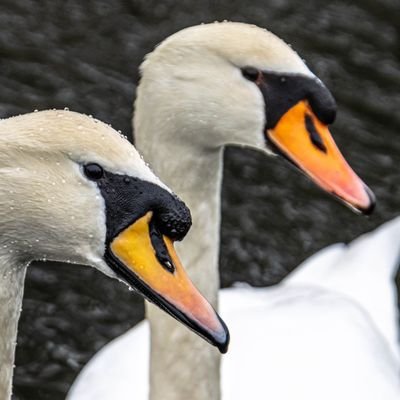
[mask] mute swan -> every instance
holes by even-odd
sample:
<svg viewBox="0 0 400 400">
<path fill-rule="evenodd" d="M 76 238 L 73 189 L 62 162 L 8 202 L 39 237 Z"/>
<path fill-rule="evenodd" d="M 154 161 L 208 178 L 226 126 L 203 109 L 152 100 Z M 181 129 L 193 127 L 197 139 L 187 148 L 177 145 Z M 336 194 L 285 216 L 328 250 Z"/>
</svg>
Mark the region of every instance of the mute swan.
<svg viewBox="0 0 400 400">
<path fill-rule="evenodd" d="M 219 283 L 218 266 L 220 219 L 220 194 L 222 171 L 223 150 L 226 145 L 236 145 L 254 148 L 269 154 L 278 154 L 288 159 L 325 190 L 333 194 L 354 209 L 364 213 L 372 212 L 374 202 L 372 193 L 349 167 L 337 148 L 326 126 L 334 121 L 336 108 L 333 97 L 323 84 L 288 45 L 271 33 L 258 27 L 240 23 L 223 22 L 197 26 L 185 29 L 169 37 L 147 56 L 141 67 L 142 74 L 135 104 L 134 125 L 136 144 L 158 174 L 182 196 L 191 208 L 194 224 L 187 241 L 178 250 L 193 280 L 212 303 L 216 306 Z M 151 329 L 151 400 L 219 400 L 219 355 L 171 323 L 153 308 L 147 308 Z"/>
<path fill-rule="evenodd" d="M 20 313 L 26 267 L 32 260 L 45 259 L 90 265 L 109 276 L 123 281 L 224 352 L 229 338 L 226 327 L 209 304 L 194 287 L 186 275 L 174 250 L 173 241 L 183 239 L 191 223 L 189 210 L 147 167 L 133 146 L 111 128 L 97 120 L 73 112 L 53 110 L 24 115 L 0 121 L 0 215 L 1 221 L 0 252 L 0 398 L 5 400 L 11 397 L 11 385 L 18 320 Z"/>
<path fill-rule="evenodd" d="M 350 245 L 336 244 L 323 249 L 304 262 L 277 286 L 264 288 L 239 287 L 220 290 L 220 311 L 230 327 L 232 335 L 230 350 L 222 359 L 222 399 L 325 400 L 396 400 L 400 398 L 400 363 L 398 343 L 398 314 L 394 278 L 400 262 L 400 216 L 378 229 L 355 240 Z M 73 388 L 70 398 L 87 400 L 124 399 L 144 400 L 148 398 L 150 334 L 148 321 L 144 321 L 103 348 L 85 368 Z"/>
</svg>

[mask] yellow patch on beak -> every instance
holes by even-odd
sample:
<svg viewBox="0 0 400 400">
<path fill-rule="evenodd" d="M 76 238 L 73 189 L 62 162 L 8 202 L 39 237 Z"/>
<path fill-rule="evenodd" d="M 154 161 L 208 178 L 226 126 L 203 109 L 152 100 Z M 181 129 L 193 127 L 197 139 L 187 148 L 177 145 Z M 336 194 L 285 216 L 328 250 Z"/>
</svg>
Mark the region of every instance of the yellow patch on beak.
<svg viewBox="0 0 400 400">
<path fill-rule="evenodd" d="M 268 138 L 285 156 L 303 171 L 322 188 L 336 196 L 353 208 L 366 213 L 370 212 L 374 205 L 374 198 L 372 193 L 350 167 L 338 149 L 327 127 L 316 117 L 307 101 L 300 101 L 283 115 L 274 128 L 267 131 Z"/>
<path fill-rule="evenodd" d="M 162 236 L 166 251 L 173 265 L 167 267 L 160 262 L 151 239 L 150 225 L 153 212 L 149 212 L 117 235 L 110 245 L 111 253 L 143 284 L 156 296 L 156 300 L 150 295 L 145 296 L 151 300 L 202 336 L 219 347 L 221 351 L 225 351 L 229 337 L 226 328 L 212 307 L 193 285 L 181 264 L 174 248 L 173 243 L 168 237 Z"/>
</svg>

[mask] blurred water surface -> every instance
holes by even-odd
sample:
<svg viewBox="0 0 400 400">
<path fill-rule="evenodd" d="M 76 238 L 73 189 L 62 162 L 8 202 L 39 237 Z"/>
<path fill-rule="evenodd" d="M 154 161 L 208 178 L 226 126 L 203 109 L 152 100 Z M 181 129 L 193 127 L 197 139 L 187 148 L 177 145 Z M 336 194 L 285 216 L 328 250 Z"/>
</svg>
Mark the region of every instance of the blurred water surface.
<svg viewBox="0 0 400 400">
<path fill-rule="evenodd" d="M 139 65 L 144 55 L 166 36 L 186 26 L 225 19 L 253 23 L 268 28 L 292 44 L 333 92 L 339 105 L 338 119 L 333 128 L 335 138 L 352 165 L 373 189 L 379 199 L 376 213 L 369 219 L 355 215 L 318 190 L 315 186 L 285 164 L 249 151 L 228 149 L 225 159 L 221 267 L 223 286 L 239 280 L 260 286 L 276 283 L 301 261 L 321 247 L 337 241 L 346 241 L 399 214 L 400 192 L 400 128 L 400 41 L 399 36 L 400 4 L 398 0 L 309 1 L 283 0 L 202 0 L 139 0 L 135 1 L 109 0 L 3 0 L 0 4 L 0 88 L 0 108 L 2 118 L 43 108 L 63 107 L 93 115 L 131 135 L 131 106 L 135 93 Z M 61 400 L 83 364 L 105 343 L 143 318 L 143 302 L 121 285 L 88 268 L 59 264 L 43 265 L 29 267 L 22 316 L 20 321 L 13 398 L 17 400 Z"/>
</svg>

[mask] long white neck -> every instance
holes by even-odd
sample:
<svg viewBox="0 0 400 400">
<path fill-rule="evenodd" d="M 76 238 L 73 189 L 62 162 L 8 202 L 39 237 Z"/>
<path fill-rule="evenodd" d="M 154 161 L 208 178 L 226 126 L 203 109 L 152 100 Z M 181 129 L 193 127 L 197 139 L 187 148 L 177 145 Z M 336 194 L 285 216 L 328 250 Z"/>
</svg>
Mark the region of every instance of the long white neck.
<svg viewBox="0 0 400 400">
<path fill-rule="evenodd" d="M 7 400 L 11 398 L 12 382 L 18 322 L 21 310 L 24 286 L 26 267 L 22 265 L 17 265 L 8 258 L 0 255 L 0 349 L 0 399 Z"/>
<path fill-rule="evenodd" d="M 219 271 L 218 266 L 219 254 L 220 220 L 220 195 L 222 175 L 222 147 L 205 150 L 188 149 L 182 144 L 174 141 L 174 135 L 159 137 L 157 143 L 149 139 L 144 130 L 136 132 L 136 145 L 158 176 L 180 196 L 190 208 L 193 220 L 192 228 L 182 244 L 177 246 L 179 254 L 193 282 L 211 303 L 217 308 L 219 281 Z M 151 328 L 150 400 L 218 400 L 220 396 L 220 383 L 219 374 L 220 358 L 218 350 L 154 307 L 148 305 L 147 314 Z M 163 150 L 161 154 L 153 148 L 153 145 Z M 196 155 L 193 151 L 200 151 Z"/>
</svg>

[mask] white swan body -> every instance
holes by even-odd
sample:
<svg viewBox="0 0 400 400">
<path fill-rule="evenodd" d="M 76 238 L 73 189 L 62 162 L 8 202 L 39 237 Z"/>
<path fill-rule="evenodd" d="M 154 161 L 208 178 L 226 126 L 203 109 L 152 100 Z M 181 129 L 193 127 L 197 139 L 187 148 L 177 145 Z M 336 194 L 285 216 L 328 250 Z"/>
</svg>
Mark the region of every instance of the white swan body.
<svg viewBox="0 0 400 400">
<path fill-rule="evenodd" d="M 135 144 L 158 175 L 182 197 L 191 209 L 193 220 L 193 228 L 184 244 L 177 248 L 193 280 L 202 292 L 213 304 L 217 305 L 219 282 L 218 263 L 219 259 L 220 209 L 223 152 L 226 145 L 238 145 L 260 150 L 269 155 L 275 153 L 286 156 L 323 188 L 338 195 L 347 203 L 367 213 L 373 204 L 372 196 L 339 154 L 325 125 L 333 122 L 335 107 L 333 97 L 292 48 L 270 32 L 252 25 L 224 22 L 203 25 L 187 28 L 169 37 L 147 56 L 141 67 L 142 76 L 138 87 L 134 118 Z M 152 333 L 150 362 L 151 400 L 219 400 L 219 355 L 179 327 L 173 325 L 156 310 L 148 306 L 147 311 Z M 315 138 L 304 126 L 311 114 L 318 134 Z M 302 112 L 311 104 L 315 105 L 309 114 Z"/>
<path fill-rule="evenodd" d="M 239 23 L 224 22 L 203 25 L 187 28 L 166 39 L 146 58 L 141 67 L 142 76 L 138 87 L 134 118 L 135 144 L 160 178 L 170 186 L 185 200 L 192 212 L 193 226 L 186 240 L 177 248 L 191 277 L 204 295 L 216 306 L 218 302 L 219 276 L 220 194 L 221 190 L 223 154 L 226 145 L 244 146 L 263 151 L 267 156 L 276 153 L 287 157 L 322 187 L 362 212 L 372 210 L 373 200 L 369 191 L 346 163 L 332 140 L 327 127 L 334 120 L 335 106 L 333 98 L 325 86 L 309 69 L 293 49 L 273 34 L 256 26 Z M 179 327 L 152 307 L 146 307 L 151 329 L 150 380 L 150 400 L 220 400 L 219 354 Z M 125 351 L 134 359 L 134 350 L 127 347 Z"/>
<path fill-rule="evenodd" d="M 212 308 L 193 287 L 186 277 L 174 252 L 171 238 L 183 237 L 190 224 L 189 212 L 182 202 L 153 174 L 130 143 L 109 126 L 97 120 L 74 112 L 53 110 L 32 113 L 0 121 L 0 376 L 0 399 L 7 400 L 11 395 L 11 385 L 18 320 L 20 314 L 26 268 L 32 260 L 44 259 L 89 265 L 134 287 L 145 296 L 150 297 L 166 311 L 180 319 L 184 315 L 183 322 L 213 343 L 213 326 L 217 327 L 216 345 L 227 344 L 225 330 Z M 163 241 L 163 256 L 171 258 L 176 274 L 171 274 L 156 256 L 161 244 L 153 240 L 154 235 Z M 186 299 L 192 301 L 196 310 L 192 310 L 185 303 Z M 159 281 L 168 282 L 167 290 L 158 285 Z M 193 319 L 197 325 L 191 326 Z"/>
<path fill-rule="evenodd" d="M 400 395 L 400 364 L 398 338 L 398 317 L 394 279 L 400 260 L 400 217 L 369 234 L 360 237 L 349 245 L 336 244 L 322 250 L 303 263 L 279 285 L 266 288 L 252 288 L 245 286 L 221 290 L 220 295 L 220 311 L 230 327 L 232 336 L 230 351 L 222 358 L 222 400 L 244 399 L 305 400 L 374 400 L 378 399 L 397 400 Z M 121 400 L 144 400 L 148 398 L 150 334 L 146 320 L 113 341 L 99 352 L 84 369 L 70 392 L 68 400 L 110 400 L 114 398 Z M 359 288 L 363 288 L 369 293 L 368 300 Z"/>
</svg>

